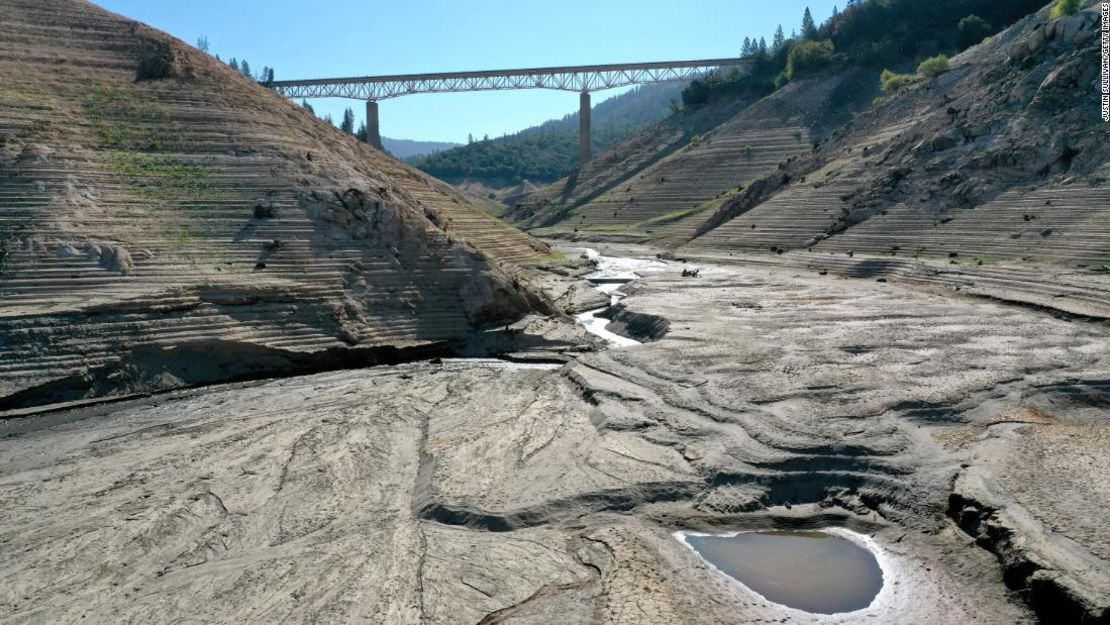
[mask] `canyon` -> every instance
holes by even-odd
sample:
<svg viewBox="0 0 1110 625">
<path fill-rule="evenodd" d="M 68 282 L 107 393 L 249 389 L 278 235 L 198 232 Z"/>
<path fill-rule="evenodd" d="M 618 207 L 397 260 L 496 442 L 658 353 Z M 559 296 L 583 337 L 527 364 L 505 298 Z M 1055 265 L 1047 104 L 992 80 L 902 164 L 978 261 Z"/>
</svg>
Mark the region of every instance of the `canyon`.
<svg viewBox="0 0 1110 625">
<path fill-rule="evenodd" d="M 1095 78 L 1082 56 L 1095 49 L 1096 6 L 1056 20 L 1049 5 L 952 59 L 952 71 L 875 100 L 873 76 L 850 70 L 798 81 L 763 98 L 742 98 L 671 116 L 549 187 L 524 189 L 495 219 L 468 195 L 355 140 L 179 40 L 80 0 L 6 0 L 0 7 L 0 560 L 0 623 L 325 622 L 518 624 L 921 623 L 1110 623 L 1110 215 L 1107 127 L 1084 117 L 1096 103 L 1065 106 Z M 838 537 L 875 557 L 867 593 L 841 608 L 802 610 L 773 600 L 700 555 L 697 537 Z"/>
</svg>

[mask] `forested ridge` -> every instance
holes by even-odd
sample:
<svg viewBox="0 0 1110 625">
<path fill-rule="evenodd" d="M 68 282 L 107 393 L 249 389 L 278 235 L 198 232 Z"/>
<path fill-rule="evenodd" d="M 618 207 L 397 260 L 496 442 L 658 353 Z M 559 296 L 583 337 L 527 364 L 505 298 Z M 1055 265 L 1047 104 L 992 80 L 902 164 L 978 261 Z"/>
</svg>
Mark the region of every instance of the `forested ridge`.
<svg viewBox="0 0 1110 625">
<path fill-rule="evenodd" d="M 412 160 L 412 164 L 436 177 L 453 182 L 469 179 L 478 179 L 506 183 L 518 183 L 524 180 L 551 182 L 568 174 L 578 166 L 578 116 L 576 112 L 514 134 L 496 138 L 472 139 L 467 145 Z M 597 104 L 592 111 L 591 147 L 594 154 L 601 153 L 668 115 L 683 86 L 679 84 L 645 85 Z"/>
</svg>

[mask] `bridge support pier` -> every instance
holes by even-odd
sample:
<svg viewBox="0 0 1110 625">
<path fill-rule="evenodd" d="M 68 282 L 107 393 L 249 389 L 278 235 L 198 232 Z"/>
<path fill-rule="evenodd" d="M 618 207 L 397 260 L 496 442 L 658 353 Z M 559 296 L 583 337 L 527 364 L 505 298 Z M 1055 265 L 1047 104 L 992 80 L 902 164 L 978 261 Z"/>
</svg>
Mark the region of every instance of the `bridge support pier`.
<svg viewBox="0 0 1110 625">
<path fill-rule="evenodd" d="M 590 160 L 591 116 L 591 99 L 589 91 L 583 91 L 580 95 L 579 128 L 579 169 L 582 169 Z"/>
<path fill-rule="evenodd" d="M 366 127 L 367 133 L 366 138 L 366 142 L 370 145 L 380 150 L 383 149 L 381 140 L 378 107 L 378 102 L 370 100 L 366 104 Z"/>
</svg>

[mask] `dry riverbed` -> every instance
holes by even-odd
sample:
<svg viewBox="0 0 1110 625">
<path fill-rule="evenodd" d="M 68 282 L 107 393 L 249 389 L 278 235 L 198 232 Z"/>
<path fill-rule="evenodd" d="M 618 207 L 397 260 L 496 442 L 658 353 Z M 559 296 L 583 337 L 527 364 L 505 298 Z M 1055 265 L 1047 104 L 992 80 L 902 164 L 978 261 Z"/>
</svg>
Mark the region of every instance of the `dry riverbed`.
<svg viewBox="0 0 1110 625">
<path fill-rule="evenodd" d="M 1023 592 L 1042 609 L 1104 609 L 1108 602 L 1107 394 L 1110 389 L 1110 330 L 1103 324 L 1061 321 L 1041 312 L 914 291 L 891 284 L 775 269 L 706 265 L 695 279 L 682 277 L 675 261 L 620 288 L 623 326 L 653 328 L 645 343 L 579 354 L 564 366 L 419 363 L 210 388 L 88 410 L 0 422 L 0 623 L 95 622 L 656 623 L 1033 623 Z M 883 564 L 884 588 L 868 609 L 841 615 L 813 615 L 770 603 L 703 562 L 674 533 L 841 527 L 866 536 Z"/>
</svg>

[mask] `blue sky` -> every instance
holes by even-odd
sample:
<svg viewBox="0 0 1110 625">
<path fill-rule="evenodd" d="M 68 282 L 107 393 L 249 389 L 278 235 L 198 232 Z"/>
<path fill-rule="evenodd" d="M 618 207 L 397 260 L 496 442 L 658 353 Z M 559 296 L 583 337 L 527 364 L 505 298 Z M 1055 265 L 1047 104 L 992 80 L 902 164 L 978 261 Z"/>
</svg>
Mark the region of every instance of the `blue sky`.
<svg viewBox="0 0 1110 625">
<path fill-rule="evenodd" d="M 310 2 L 287 0 L 93 0 L 105 8 L 158 27 L 193 45 L 201 34 L 209 39 L 212 54 L 248 60 L 255 72 L 268 65 L 275 68 L 278 79 L 308 78 L 726 57 L 737 55 L 744 36 L 765 36 L 768 40 L 780 22 L 788 33 L 799 26 L 806 5 L 820 24 L 842 0 L 567 0 L 535 2 L 524 0 L 338 0 Z M 503 92 L 416 95 L 383 101 L 380 105 L 382 133 L 389 137 L 426 140 L 465 141 L 467 134 L 500 136 L 576 110 L 578 94 L 553 91 L 507 91 Z M 352 106 L 361 121 L 366 107 L 354 100 L 317 100 L 312 102 L 318 113 L 331 113 L 338 121 L 345 106 Z M 620 91 L 596 92 L 594 105 Z"/>
</svg>

